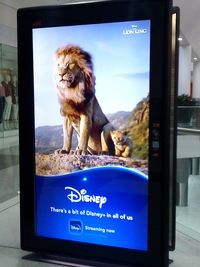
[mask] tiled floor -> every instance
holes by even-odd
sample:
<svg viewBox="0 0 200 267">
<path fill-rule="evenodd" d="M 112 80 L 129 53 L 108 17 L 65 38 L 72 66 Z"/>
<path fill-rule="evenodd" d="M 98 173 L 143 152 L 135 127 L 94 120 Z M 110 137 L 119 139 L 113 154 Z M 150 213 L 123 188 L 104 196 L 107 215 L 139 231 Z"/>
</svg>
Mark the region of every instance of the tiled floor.
<svg viewBox="0 0 200 267">
<path fill-rule="evenodd" d="M 189 176 L 188 197 L 188 206 L 186 207 L 177 207 L 176 212 L 176 220 L 178 224 L 177 225 L 178 229 L 190 236 L 195 238 L 196 240 L 200 241 L 200 175 L 191 175 Z"/>
<path fill-rule="evenodd" d="M 13 139 L 13 141 L 12 145 L 11 145 L 1 142 L 1 138 L 0 141 L 0 203 L 1 203 L 18 195 L 19 187 L 19 147 L 17 143 L 17 137 L 15 141 L 15 143 Z"/>
<path fill-rule="evenodd" d="M 20 249 L 19 222 L 19 197 L 17 196 L 19 188 L 18 163 L 18 153 L 17 138 L 10 137 L 7 143 L 4 139 L 4 142 L 0 137 L 0 267 L 34 267 L 38 266 L 49 267 L 54 267 L 59 265 L 44 263 L 33 262 L 22 259 L 23 256 L 29 254 Z M 200 176 L 190 176 L 189 181 L 189 203 L 188 207 L 177 207 L 177 228 L 176 249 L 174 252 L 170 252 L 170 257 L 174 262 L 169 266 L 174 267 L 200 267 L 200 190 Z"/>
<path fill-rule="evenodd" d="M 176 252 L 172 253 L 171 258 L 175 261 L 169 266 L 174 267 L 200 267 L 199 255 L 200 251 L 200 243 L 196 244 L 196 243 L 192 241 L 188 241 L 185 237 L 185 236 L 180 235 L 178 238 L 178 242 L 182 245 L 178 246 L 178 247 Z M 0 267 L 39 267 L 37 266 L 44 267 L 59 267 L 59 265 L 53 264 L 43 263 L 33 262 L 21 259 L 27 253 L 18 249 L 8 248 L 10 249 L 6 248 L 0 247 Z"/>
<path fill-rule="evenodd" d="M 23 256 L 29 253 L 20 250 L 19 221 L 19 199 L 20 198 L 16 197 L 11 200 L 7 201 L 0 205 L 0 267 L 34 267 L 38 266 L 45 267 L 55 267 L 60 265 L 44 263 L 33 262 L 22 259 Z M 170 252 L 170 257 L 174 262 L 169 266 L 174 267 L 200 267 L 200 234 L 189 228 L 177 222 L 177 228 L 176 249 L 174 252 Z"/>
<path fill-rule="evenodd" d="M 14 198 L 11 202 L 0 206 L 0 267 L 34 267 L 38 266 L 45 267 L 55 267 L 60 265 L 45 263 L 41 263 L 28 261 L 21 258 L 29 253 L 20 250 L 19 231 L 19 202 L 18 198 Z M 170 252 L 170 257 L 174 262 L 169 266 L 174 267 L 200 267 L 200 242 L 196 240 L 181 232 L 183 229 L 177 231 L 177 240 L 176 249 L 174 252 Z"/>
</svg>

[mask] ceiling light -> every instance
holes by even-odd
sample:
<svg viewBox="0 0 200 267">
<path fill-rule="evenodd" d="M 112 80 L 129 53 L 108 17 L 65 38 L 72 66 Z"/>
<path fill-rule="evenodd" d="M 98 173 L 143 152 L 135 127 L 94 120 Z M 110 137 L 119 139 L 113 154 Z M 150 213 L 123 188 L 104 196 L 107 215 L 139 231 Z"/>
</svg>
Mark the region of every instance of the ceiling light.
<svg viewBox="0 0 200 267">
<path fill-rule="evenodd" d="M 178 41 L 182 41 L 183 39 L 184 38 L 180 37 L 179 36 Z"/>
<path fill-rule="evenodd" d="M 196 57 L 192 58 L 196 61 L 199 59 Z"/>
</svg>

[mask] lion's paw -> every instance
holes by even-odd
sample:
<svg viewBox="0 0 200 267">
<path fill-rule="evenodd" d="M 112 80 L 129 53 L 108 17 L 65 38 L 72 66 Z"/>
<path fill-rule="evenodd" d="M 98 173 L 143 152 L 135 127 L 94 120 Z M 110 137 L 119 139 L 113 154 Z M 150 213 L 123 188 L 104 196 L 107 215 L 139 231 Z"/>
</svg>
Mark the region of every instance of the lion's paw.
<svg viewBox="0 0 200 267">
<path fill-rule="evenodd" d="M 70 151 L 65 149 L 66 148 L 60 148 L 62 149 L 58 149 L 53 152 L 57 155 L 65 154 L 69 154 Z"/>
<path fill-rule="evenodd" d="M 88 155 L 88 151 L 87 150 L 83 150 L 78 147 L 77 147 L 75 151 L 75 155 L 84 155 L 82 156 L 87 155 Z"/>
</svg>

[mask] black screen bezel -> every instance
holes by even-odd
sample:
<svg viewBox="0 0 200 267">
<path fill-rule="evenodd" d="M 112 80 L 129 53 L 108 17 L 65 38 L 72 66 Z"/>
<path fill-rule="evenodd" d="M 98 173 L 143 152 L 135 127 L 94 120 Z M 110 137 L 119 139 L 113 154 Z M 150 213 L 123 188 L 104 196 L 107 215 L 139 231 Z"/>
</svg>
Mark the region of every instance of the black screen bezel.
<svg viewBox="0 0 200 267">
<path fill-rule="evenodd" d="M 168 59 L 170 43 L 170 14 L 169 12 L 171 5 L 170 1 L 160 0 L 131 0 L 129 1 L 107 1 L 82 4 L 76 4 L 61 6 L 43 7 L 18 10 L 18 28 L 19 96 L 20 160 L 20 197 L 21 219 L 21 247 L 26 250 L 40 252 L 53 253 L 75 257 L 81 257 L 90 259 L 92 254 L 94 259 L 111 261 L 126 264 L 139 264 L 147 266 L 168 266 L 168 180 L 169 168 L 168 164 L 169 152 L 169 121 L 168 117 L 169 113 L 169 59 Z M 150 111 L 149 134 L 149 252 L 123 249 L 105 246 L 61 240 L 51 238 L 39 237 L 35 235 L 34 192 L 35 162 L 35 148 L 34 135 L 35 131 L 34 122 L 34 99 L 33 76 L 32 33 L 33 28 L 73 25 L 104 23 L 126 21 L 130 20 L 151 20 L 150 79 Z M 153 130 L 159 131 L 159 140 L 154 140 Z M 153 146 L 153 141 L 159 141 L 159 149 Z"/>
</svg>

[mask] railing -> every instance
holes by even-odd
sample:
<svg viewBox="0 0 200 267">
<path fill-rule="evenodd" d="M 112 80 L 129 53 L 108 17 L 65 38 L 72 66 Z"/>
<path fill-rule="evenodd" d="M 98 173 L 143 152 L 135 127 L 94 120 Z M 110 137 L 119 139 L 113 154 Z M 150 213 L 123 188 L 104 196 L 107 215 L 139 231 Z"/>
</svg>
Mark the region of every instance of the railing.
<svg viewBox="0 0 200 267">
<path fill-rule="evenodd" d="M 178 127 L 189 128 L 196 129 L 200 129 L 200 105 L 195 105 L 197 106 L 178 106 L 177 111 L 177 113 Z"/>
<path fill-rule="evenodd" d="M 178 132 L 178 136 L 180 134 L 181 135 L 185 134 L 200 135 L 200 130 L 199 129 L 195 129 L 185 128 L 179 127 L 177 128 Z"/>
<path fill-rule="evenodd" d="M 187 206 L 188 204 L 188 181 L 190 174 L 200 174 L 200 131 L 199 129 L 195 129 L 178 127 L 177 144 L 177 192 L 176 197 L 177 201 L 176 201 L 178 206 Z"/>
</svg>

